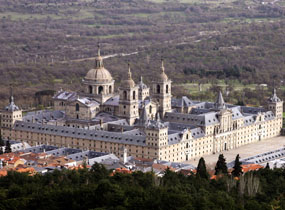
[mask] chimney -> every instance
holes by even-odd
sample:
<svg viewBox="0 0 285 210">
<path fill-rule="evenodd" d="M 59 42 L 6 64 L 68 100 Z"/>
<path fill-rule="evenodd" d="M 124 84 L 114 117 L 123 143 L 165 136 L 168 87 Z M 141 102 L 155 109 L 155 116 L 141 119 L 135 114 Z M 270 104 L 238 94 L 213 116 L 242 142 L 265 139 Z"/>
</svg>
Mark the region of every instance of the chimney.
<svg viewBox="0 0 285 210">
<path fill-rule="evenodd" d="M 128 162 L 127 157 L 127 148 L 124 148 L 123 159 L 123 163 L 126 164 Z"/>
</svg>

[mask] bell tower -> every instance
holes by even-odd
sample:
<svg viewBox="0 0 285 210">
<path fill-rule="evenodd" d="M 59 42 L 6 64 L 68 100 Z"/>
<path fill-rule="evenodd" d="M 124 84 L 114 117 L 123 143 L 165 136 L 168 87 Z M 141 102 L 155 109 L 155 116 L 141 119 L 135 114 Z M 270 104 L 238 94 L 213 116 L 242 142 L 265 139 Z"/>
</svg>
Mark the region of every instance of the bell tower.
<svg viewBox="0 0 285 210">
<path fill-rule="evenodd" d="M 167 78 L 169 77 L 165 74 L 164 61 L 162 58 L 161 63 L 161 69 L 159 74 L 156 80 L 152 82 L 152 97 L 158 102 L 159 106 L 159 111 L 162 117 L 164 117 L 165 113 L 171 111 L 171 85 L 172 81 Z"/>
<path fill-rule="evenodd" d="M 127 119 L 128 123 L 131 125 L 133 125 L 136 119 L 139 118 L 139 112 L 138 93 L 138 86 L 135 85 L 135 83 L 132 78 L 132 74 L 130 68 L 130 64 L 128 64 L 128 78 L 122 82 L 122 84 L 119 89 L 119 96 L 120 94 L 119 103 L 119 116 L 124 118 Z"/>
</svg>

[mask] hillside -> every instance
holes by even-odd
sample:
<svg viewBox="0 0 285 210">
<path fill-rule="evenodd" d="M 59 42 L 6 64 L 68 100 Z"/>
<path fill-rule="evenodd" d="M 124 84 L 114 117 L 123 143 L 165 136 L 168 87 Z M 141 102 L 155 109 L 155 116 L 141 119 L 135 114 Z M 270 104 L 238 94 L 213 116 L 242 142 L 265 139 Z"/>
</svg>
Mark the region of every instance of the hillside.
<svg viewBox="0 0 285 210">
<path fill-rule="evenodd" d="M 92 57 L 96 56 L 97 42 L 101 43 L 103 55 L 111 55 L 119 53 L 138 53 L 127 56 L 121 56 L 111 57 L 105 60 L 105 65 L 111 72 L 118 83 L 127 70 L 127 61 L 131 61 L 134 77 L 138 80 L 141 74 L 149 78 L 160 67 L 160 57 L 164 57 L 167 72 L 174 82 L 174 94 L 192 94 L 185 89 L 176 88 L 175 84 L 194 82 L 205 83 L 215 83 L 216 79 L 223 80 L 235 80 L 244 85 L 266 83 L 270 85 L 283 86 L 285 63 L 285 0 L 266 1 L 250 0 L 237 1 L 233 0 L 210 1 L 184 0 L 177 1 L 171 0 L 166 1 L 160 0 L 147 1 L 137 0 L 102 0 L 88 1 L 66 0 L 28 0 L 14 1 L 0 0 L 0 98 L 3 104 L 7 102 L 9 84 L 16 86 L 16 98 L 23 107 L 34 106 L 33 96 L 35 92 L 48 89 L 56 90 L 62 87 L 78 91 L 81 79 L 93 65 Z"/>
</svg>

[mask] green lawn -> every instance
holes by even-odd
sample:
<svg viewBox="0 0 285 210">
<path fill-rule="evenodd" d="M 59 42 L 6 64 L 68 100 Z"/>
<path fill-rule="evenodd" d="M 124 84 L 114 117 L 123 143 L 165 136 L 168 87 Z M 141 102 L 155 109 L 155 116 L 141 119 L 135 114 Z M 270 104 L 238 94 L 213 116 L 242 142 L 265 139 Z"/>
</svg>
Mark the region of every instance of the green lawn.
<svg viewBox="0 0 285 210">
<path fill-rule="evenodd" d="M 229 82 L 230 85 L 231 83 L 235 91 L 241 91 L 246 88 L 253 90 L 257 87 L 257 84 L 254 84 L 244 85 L 240 83 L 236 80 L 233 80 Z M 185 83 L 180 85 L 176 84 L 177 86 L 181 86 L 193 94 L 197 94 L 201 91 L 199 91 L 199 87 L 198 83 Z M 224 90 L 228 85 L 225 82 L 224 80 L 218 80 L 216 84 Z M 207 84 L 202 84 L 202 91 L 207 91 L 212 85 L 209 83 L 205 83 Z"/>
</svg>

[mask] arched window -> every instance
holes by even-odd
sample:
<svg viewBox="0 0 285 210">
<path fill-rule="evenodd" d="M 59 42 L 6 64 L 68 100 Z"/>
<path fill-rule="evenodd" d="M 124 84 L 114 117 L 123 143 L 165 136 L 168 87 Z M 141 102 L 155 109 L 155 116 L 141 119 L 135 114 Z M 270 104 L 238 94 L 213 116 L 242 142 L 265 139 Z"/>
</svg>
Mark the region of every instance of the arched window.
<svg viewBox="0 0 285 210">
<path fill-rule="evenodd" d="M 79 119 L 79 115 L 77 114 L 76 118 Z"/>
<path fill-rule="evenodd" d="M 189 146 L 187 142 L 186 144 L 186 148 L 190 147 Z"/>
<path fill-rule="evenodd" d="M 109 86 L 109 93 L 112 93 L 112 86 Z"/>
<path fill-rule="evenodd" d="M 93 89 L 91 85 L 89 87 L 89 93 L 92 94 L 93 93 Z"/>
<path fill-rule="evenodd" d="M 149 109 L 149 113 L 152 113 L 152 106 L 150 104 Z"/>
<path fill-rule="evenodd" d="M 186 136 L 186 139 L 190 138 L 189 137 L 188 133 Z"/>
<path fill-rule="evenodd" d="M 79 105 L 80 104 L 76 103 L 76 111 L 79 111 Z"/>
<path fill-rule="evenodd" d="M 124 99 L 126 100 L 127 98 L 127 91 L 124 91 L 123 94 Z"/>
<path fill-rule="evenodd" d="M 169 87 L 170 86 L 166 85 L 166 93 L 170 92 L 169 91 Z"/>
<path fill-rule="evenodd" d="M 157 85 L 157 93 L 160 93 L 160 85 Z"/>
<path fill-rule="evenodd" d="M 137 99 L 136 98 L 136 93 L 137 92 L 133 91 L 133 100 Z"/>
<path fill-rule="evenodd" d="M 98 90 L 98 94 L 102 94 L 103 90 L 103 87 L 101 86 L 99 86 Z"/>
</svg>

